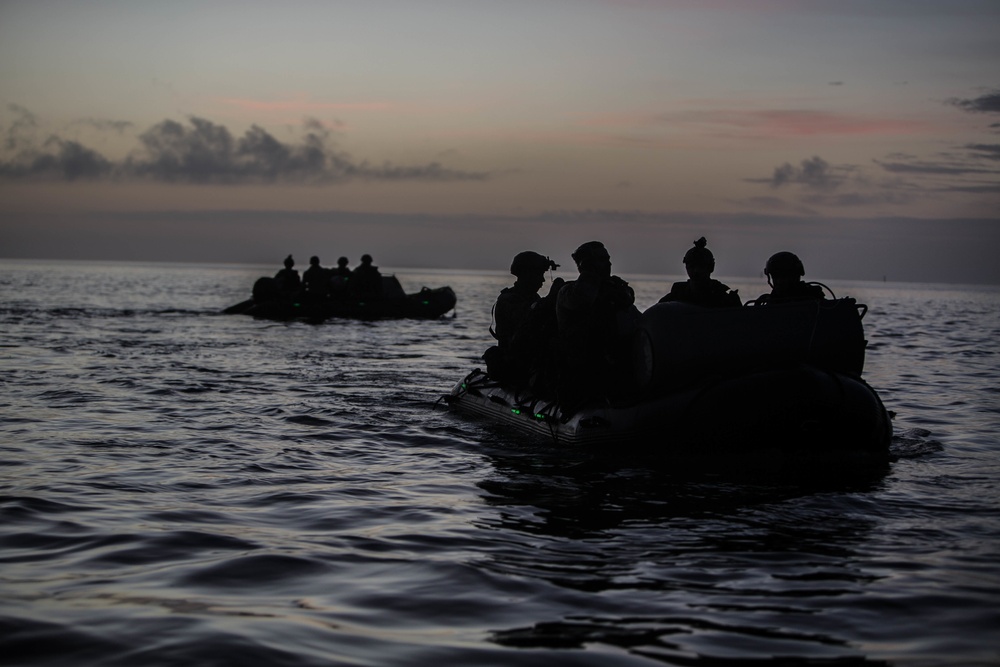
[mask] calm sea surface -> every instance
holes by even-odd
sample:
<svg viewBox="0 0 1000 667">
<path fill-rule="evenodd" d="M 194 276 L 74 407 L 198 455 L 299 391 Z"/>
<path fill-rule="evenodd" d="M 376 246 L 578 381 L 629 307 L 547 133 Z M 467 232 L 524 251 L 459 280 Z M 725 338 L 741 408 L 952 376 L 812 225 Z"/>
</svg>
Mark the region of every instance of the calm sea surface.
<svg viewBox="0 0 1000 667">
<path fill-rule="evenodd" d="M 407 291 L 450 284 L 458 294 L 457 316 L 435 321 L 276 323 L 218 313 L 248 296 L 254 279 L 275 267 L 17 262 L 0 261 L 0 662 L 5 665 L 341 665 L 364 666 L 843 664 L 1000 665 L 1000 288 L 830 282 L 834 291 L 869 304 L 867 378 L 896 416 L 892 468 L 876 480 L 821 486 L 688 475 L 605 454 L 558 450 L 449 413 L 435 404 L 489 346 L 490 306 L 508 275 L 396 272 Z M 633 279 L 639 307 L 651 305 L 670 285 L 666 279 Z M 755 281 L 729 281 L 749 299 L 766 289 Z"/>
</svg>

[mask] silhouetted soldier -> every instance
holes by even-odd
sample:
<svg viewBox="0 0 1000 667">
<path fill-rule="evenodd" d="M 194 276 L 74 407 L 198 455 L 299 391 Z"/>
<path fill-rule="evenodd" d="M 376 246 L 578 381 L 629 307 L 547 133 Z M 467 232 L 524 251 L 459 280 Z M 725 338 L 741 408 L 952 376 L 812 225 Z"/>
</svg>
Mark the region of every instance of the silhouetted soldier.
<svg viewBox="0 0 1000 667">
<path fill-rule="evenodd" d="M 547 270 L 557 268 L 556 264 L 547 257 L 532 251 L 525 251 L 516 255 L 509 270 L 517 279 L 513 286 L 502 289 L 493 308 L 495 327 L 489 330 L 497 340 L 497 345 L 490 348 L 483 355 L 489 375 L 497 381 L 523 385 L 527 383 L 533 351 L 531 336 L 523 330 L 533 306 L 541 300 L 537 292 L 544 283 L 544 275 Z M 556 283 L 562 284 L 561 278 L 553 282 L 552 290 L 558 290 Z M 519 347 L 515 349 L 514 340 L 519 336 Z"/>
<path fill-rule="evenodd" d="M 350 277 L 352 272 L 348 265 L 349 261 L 347 257 L 342 256 L 337 261 L 337 267 L 331 270 L 331 275 L 337 276 Z"/>
<path fill-rule="evenodd" d="M 710 277 L 715 268 L 714 256 L 708 248 L 706 239 L 702 237 L 694 242 L 694 247 L 688 250 L 683 259 L 689 280 L 673 283 L 670 292 L 662 298 L 660 302 L 676 301 L 706 307 L 738 307 L 742 305 L 738 293 L 716 279 Z"/>
<path fill-rule="evenodd" d="M 310 257 L 310 266 L 304 273 L 302 277 L 302 284 L 307 294 L 312 297 L 325 297 L 329 290 L 329 286 L 328 271 L 320 265 L 320 259 L 316 256 Z"/>
<path fill-rule="evenodd" d="M 557 301 L 557 316 L 559 337 L 562 348 L 559 383 L 559 399 L 565 410 L 572 411 L 589 399 L 606 398 L 623 392 L 630 377 L 631 345 L 640 314 L 634 305 L 634 292 L 627 282 L 611 273 L 610 256 L 603 243 L 592 241 L 580 246 L 572 255 L 580 272 L 578 280 L 567 282 L 560 290 Z"/>
<path fill-rule="evenodd" d="M 298 290 L 301 284 L 301 280 L 298 271 L 294 269 L 294 260 L 291 254 L 284 259 L 284 268 L 278 271 L 274 278 L 278 290 L 285 293 L 294 292 Z"/>
<path fill-rule="evenodd" d="M 772 290 L 769 294 L 763 294 L 754 301 L 759 305 L 798 301 L 815 300 L 822 300 L 826 298 L 824 290 L 820 285 L 805 282 L 801 279 L 804 275 L 804 267 L 801 261 L 794 253 L 783 251 L 773 255 L 768 259 L 764 269 L 764 273 Z"/>
<path fill-rule="evenodd" d="M 348 291 L 348 287 L 352 273 L 348 265 L 349 261 L 347 257 L 340 257 L 337 261 L 337 267 L 328 271 L 328 278 L 330 286 L 330 295 L 336 297 L 342 297 L 346 295 Z"/>
<path fill-rule="evenodd" d="M 361 263 L 352 271 L 349 286 L 351 294 L 358 298 L 377 299 L 382 296 L 382 277 L 376 266 L 372 264 L 373 259 L 370 255 L 366 254 L 361 257 Z"/>
</svg>

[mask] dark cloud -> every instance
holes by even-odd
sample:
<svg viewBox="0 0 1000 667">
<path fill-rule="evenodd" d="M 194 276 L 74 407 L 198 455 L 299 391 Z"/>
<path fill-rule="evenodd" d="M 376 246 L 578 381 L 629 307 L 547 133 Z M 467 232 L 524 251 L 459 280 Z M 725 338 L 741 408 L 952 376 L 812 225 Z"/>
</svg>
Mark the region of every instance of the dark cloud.
<svg viewBox="0 0 1000 667">
<path fill-rule="evenodd" d="M 945 102 L 968 112 L 981 113 L 1000 113 L 1000 89 L 971 99 L 951 98 Z"/>
<path fill-rule="evenodd" d="M 1000 173 L 999 171 L 967 164 L 919 161 L 909 162 L 886 162 L 874 160 L 882 169 L 890 173 L 903 174 L 913 174 L 957 176 L 971 174 L 993 174 Z"/>
<path fill-rule="evenodd" d="M 20 152 L 16 160 L 9 162 L 0 161 L 0 179 L 20 179 L 62 181 L 91 180 L 105 177 L 111 174 L 114 168 L 113 164 L 97 152 L 83 146 L 77 142 L 64 140 L 54 137 L 46 142 L 44 151 L 25 150 Z"/>
<path fill-rule="evenodd" d="M 32 112 L 27 109 L 16 104 L 9 104 L 7 108 L 16 117 L 11 122 L 5 134 L 4 147 L 9 150 L 14 150 L 18 149 L 30 141 L 29 137 L 33 134 L 38 125 L 37 118 Z"/>
<path fill-rule="evenodd" d="M 972 151 L 973 151 L 976 156 L 987 159 L 994 160 L 1000 160 L 1000 144 L 969 144 L 964 147 Z"/>
<path fill-rule="evenodd" d="M 799 166 L 795 166 L 787 162 L 775 168 L 772 176 L 768 179 L 746 179 L 750 182 L 769 184 L 773 188 L 779 188 L 786 185 L 799 185 L 818 190 L 830 190 L 836 188 L 845 181 L 845 173 L 851 171 L 853 167 L 834 167 L 820 157 L 815 156 L 811 158 L 802 160 Z"/>
<path fill-rule="evenodd" d="M 329 144 L 330 131 L 316 119 L 307 118 L 303 123 L 304 136 L 292 143 L 282 142 L 260 126 L 254 125 L 241 136 L 234 136 L 227 127 L 193 116 L 185 123 L 167 119 L 138 135 L 139 147 L 123 160 L 113 161 L 78 143 L 54 136 L 39 149 L 25 144 L 21 137 L 23 128 L 36 125 L 34 115 L 18 107 L 20 115 L 8 131 L 8 148 L 17 151 L 10 160 L 0 160 L 0 179 L 86 179 L 147 180 L 168 183 L 211 184 L 233 185 L 281 183 L 292 184 L 328 184 L 357 179 L 398 181 L 403 180 L 444 181 L 485 180 L 490 174 L 449 169 L 437 162 L 408 166 L 389 163 L 374 165 L 358 160 Z M 111 124 L 103 128 L 114 130 L 127 126 Z"/>
<path fill-rule="evenodd" d="M 939 154 L 937 160 L 919 160 L 916 156 L 903 153 L 893 153 L 885 160 L 872 160 L 880 169 L 893 177 L 876 177 L 857 166 L 849 165 L 832 165 L 818 156 L 803 160 L 797 166 L 787 162 L 775 168 L 771 178 L 744 179 L 749 182 L 769 185 L 773 189 L 788 188 L 795 197 L 787 206 L 797 205 L 806 210 L 815 210 L 819 207 L 856 208 L 867 206 L 901 206 L 942 192 L 961 192 L 973 194 L 990 194 L 994 191 L 981 178 L 1000 174 L 1000 169 L 991 168 L 984 160 L 1000 160 L 1000 146 L 989 144 L 967 144 L 959 151 Z M 772 200 L 762 199 L 756 204 L 774 210 L 780 210 L 780 204 Z"/>
<path fill-rule="evenodd" d="M 973 194 L 1000 194 L 1000 184 L 996 183 L 988 183 L 977 185 L 959 185 L 942 188 L 943 191 L 950 192 L 959 192 Z"/>
</svg>

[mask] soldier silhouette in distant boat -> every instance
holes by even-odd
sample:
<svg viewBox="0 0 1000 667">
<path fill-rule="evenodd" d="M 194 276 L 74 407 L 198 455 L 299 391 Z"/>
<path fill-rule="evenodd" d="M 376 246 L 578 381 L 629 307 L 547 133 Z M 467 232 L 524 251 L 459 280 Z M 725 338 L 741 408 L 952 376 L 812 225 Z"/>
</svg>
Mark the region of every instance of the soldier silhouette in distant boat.
<svg viewBox="0 0 1000 667">
<path fill-rule="evenodd" d="M 295 261 L 290 253 L 283 262 L 284 268 L 278 271 L 274 277 L 277 289 L 282 292 L 289 293 L 297 291 L 301 285 L 301 280 L 298 272 L 294 267 Z"/>
</svg>

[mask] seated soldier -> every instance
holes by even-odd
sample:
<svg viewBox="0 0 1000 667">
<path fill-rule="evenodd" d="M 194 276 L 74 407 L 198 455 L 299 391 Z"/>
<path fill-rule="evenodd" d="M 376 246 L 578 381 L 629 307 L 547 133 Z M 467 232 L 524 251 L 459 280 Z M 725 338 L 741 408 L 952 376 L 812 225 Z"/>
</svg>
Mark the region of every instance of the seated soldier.
<svg viewBox="0 0 1000 667">
<path fill-rule="evenodd" d="M 494 380 L 522 385 L 527 383 L 529 357 L 528 342 L 524 336 L 520 342 L 520 354 L 516 353 L 513 342 L 516 335 L 526 323 L 531 309 L 540 299 L 538 292 L 544 282 L 544 275 L 547 270 L 557 268 L 556 264 L 547 257 L 532 251 L 524 251 L 515 256 L 510 267 L 510 273 L 517 278 L 513 286 L 503 289 L 495 302 L 493 313 L 495 328 L 491 327 L 490 332 L 497 341 L 497 345 L 488 349 L 483 356 L 487 363 L 487 371 Z"/>
<path fill-rule="evenodd" d="M 340 257 L 337 261 L 337 267 L 329 270 L 329 289 L 331 296 L 340 298 L 346 295 L 348 290 L 348 286 L 352 272 L 348 265 L 349 261 L 347 257 Z"/>
<path fill-rule="evenodd" d="M 660 299 L 660 303 L 674 301 L 709 307 L 740 307 L 742 303 L 737 292 L 719 281 L 710 277 L 715 267 L 714 256 L 708 248 L 706 239 L 703 237 L 694 242 L 694 247 L 688 250 L 683 259 L 689 280 L 674 283 L 669 293 Z"/>
<path fill-rule="evenodd" d="M 302 284 L 305 291 L 310 297 L 319 298 L 326 296 L 329 290 L 328 271 L 320 265 L 320 259 L 316 256 L 310 257 L 310 266 L 304 273 L 302 277 Z"/>
<path fill-rule="evenodd" d="M 640 315 L 634 304 L 634 292 L 627 282 L 611 273 L 610 255 L 602 243 L 594 241 L 581 245 L 572 255 L 580 272 L 579 279 L 565 283 L 557 298 L 558 334 L 562 352 L 559 375 L 559 400 L 565 410 L 571 412 L 589 400 L 606 400 L 626 392 L 631 373 L 631 346 Z"/>
<path fill-rule="evenodd" d="M 291 254 L 284 259 L 284 268 L 278 271 L 274 277 L 279 291 L 286 293 L 296 292 L 302 283 L 298 271 L 294 269 L 294 260 Z"/>
<path fill-rule="evenodd" d="M 349 286 L 350 293 L 356 298 L 369 299 L 379 299 L 382 294 L 382 277 L 377 267 L 372 264 L 373 259 L 370 255 L 366 254 L 361 257 L 361 263 L 352 271 Z"/>
<path fill-rule="evenodd" d="M 823 288 L 817 284 L 805 282 L 801 279 L 804 275 L 804 267 L 800 259 L 791 252 L 783 251 L 772 255 L 767 261 L 764 272 L 772 291 L 757 298 L 755 304 L 762 305 L 796 301 L 821 300 L 826 298 Z"/>
</svg>

